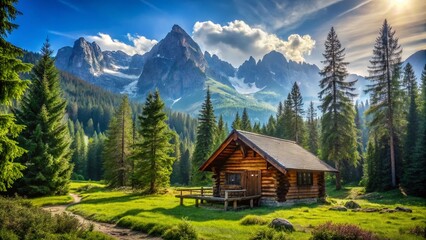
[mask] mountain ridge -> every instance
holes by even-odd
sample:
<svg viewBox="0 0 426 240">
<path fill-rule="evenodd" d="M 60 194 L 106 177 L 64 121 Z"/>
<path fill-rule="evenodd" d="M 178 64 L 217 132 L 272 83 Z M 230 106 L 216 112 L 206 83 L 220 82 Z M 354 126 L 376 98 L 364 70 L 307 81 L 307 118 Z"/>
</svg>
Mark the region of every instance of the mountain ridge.
<svg viewBox="0 0 426 240">
<path fill-rule="evenodd" d="M 59 69 L 69 72 L 89 82 L 114 92 L 127 94 L 137 101 L 143 101 L 148 92 L 159 88 L 166 105 L 175 110 L 181 111 L 196 115 L 201 105 L 207 86 L 211 86 L 212 96 L 218 114 L 224 114 L 226 119 L 232 119 L 236 110 L 245 107 L 252 111 L 253 120 L 265 122 L 270 115 L 274 113 L 278 102 L 284 100 L 294 82 L 298 83 L 305 101 L 317 101 L 319 88 L 320 68 L 316 65 L 303 62 L 299 63 L 286 59 L 283 54 L 273 50 L 257 61 L 252 56 L 237 68 L 217 56 L 206 51 L 202 52 L 198 44 L 178 25 L 174 25 L 169 33 L 149 51 L 142 55 L 136 55 L 130 56 L 121 51 L 102 51 L 96 43 L 90 43 L 80 37 L 72 47 L 59 48 L 55 63 Z M 350 74 L 349 79 L 358 79 L 357 87 L 362 100 L 368 96 L 362 91 L 367 83 L 366 79 L 362 76 Z M 420 52 L 420 57 L 408 57 L 407 61 L 416 61 L 416 66 L 420 64 L 422 56 Z"/>
</svg>

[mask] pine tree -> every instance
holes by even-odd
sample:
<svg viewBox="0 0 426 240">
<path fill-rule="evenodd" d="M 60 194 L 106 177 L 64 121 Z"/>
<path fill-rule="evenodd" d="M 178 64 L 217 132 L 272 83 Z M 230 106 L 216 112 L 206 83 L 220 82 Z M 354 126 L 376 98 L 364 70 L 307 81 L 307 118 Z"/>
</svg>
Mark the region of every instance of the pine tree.
<svg viewBox="0 0 426 240">
<path fill-rule="evenodd" d="M 319 74 L 323 77 L 320 83 L 320 88 L 319 97 L 321 101 L 321 108 L 322 112 L 321 127 L 322 132 L 321 137 L 321 150 L 322 158 L 334 162 L 337 170 L 342 171 L 342 162 L 346 161 L 351 165 L 355 165 L 359 157 L 357 152 L 356 131 L 354 120 L 355 114 L 352 102 L 352 98 L 356 96 L 353 92 L 355 89 L 354 85 L 356 81 L 347 81 L 346 78 L 348 74 L 346 67 L 348 63 L 344 62 L 345 50 L 342 46 L 333 27 L 332 27 L 326 39 L 325 46 L 324 61 L 322 61 L 325 65 Z M 336 189 L 341 189 L 341 178 L 339 172 L 336 176 Z"/>
<path fill-rule="evenodd" d="M 100 180 L 99 175 L 98 177 L 97 164 L 98 156 L 97 156 L 99 145 L 99 140 L 97 132 L 95 131 L 92 138 L 90 139 L 89 140 L 88 146 L 87 163 L 87 178 L 90 180 Z"/>
<path fill-rule="evenodd" d="M 255 122 L 253 126 L 253 130 L 251 130 L 255 133 L 259 133 L 260 135 L 261 131 L 261 127 L 259 122 Z"/>
<path fill-rule="evenodd" d="M 248 113 L 246 108 L 243 109 L 243 110 L 241 122 L 241 130 L 248 131 L 252 131 L 252 128 L 251 123 L 249 118 Z"/>
<path fill-rule="evenodd" d="M 228 135 L 228 128 L 226 123 L 224 122 L 222 114 L 221 114 L 219 118 L 217 129 L 217 133 L 215 137 L 215 143 L 214 150 L 218 148 L 226 138 Z"/>
<path fill-rule="evenodd" d="M 409 180 L 408 178 L 409 185 L 408 192 L 412 194 L 424 197 L 426 196 L 426 175 L 424 174 L 426 170 L 426 64 L 422 73 L 421 80 L 421 89 L 422 87 L 421 96 L 419 99 L 420 106 L 419 123 L 417 131 L 417 137 L 416 146 L 414 154 L 413 162 L 410 163 L 411 167 L 407 169 L 407 174 L 411 175 Z M 410 125 L 408 130 L 410 132 Z"/>
<path fill-rule="evenodd" d="M 19 57 L 23 55 L 23 51 L 5 40 L 10 33 L 19 26 L 11 22 L 16 16 L 21 14 L 14 6 L 16 0 L 3 1 L 0 5 L 0 192 L 4 191 L 12 186 L 13 182 L 22 176 L 21 172 L 25 167 L 14 160 L 25 153 L 24 149 L 18 146 L 16 138 L 25 126 L 16 124 L 16 120 L 13 114 L 8 113 L 8 109 L 14 100 L 20 100 L 28 86 L 29 82 L 20 79 L 19 74 L 27 72 L 31 70 L 31 65 L 22 63 Z"/>
<path fill-rule="evenodd" d="M 196 140 L 195 150 L 194 150 L 192 163 L 193 167 L 192 174 L 192 184 L 207 184 L 210 180 L 207 176 L 205 172 L 201 172 L 197 169 L 208 159 L 214 150 L 213 148 L 215 141 L 216 123 L 213 106 L 210 97 L 210 91 L 208 87 L 205 100 L 202 105 L 198 119 L 197 135 Z"/>
<path fill-rule="evenodd" d="M 370 107 L 366 112 L 371 118 L 369 125 L 372 131 L 379 133 L 387 137 L 389 148 L 391 171 L 391 186 L 395 188 L 397 183 L 396 172 L 396 166 L 397 158 L 395 149 L 396 145 L 397 132 L 395 130 L 398 124 L 401 119 L 398 119 L 401 104 L 399 100 L 400 90 L 400 83 L 399 78 L 401 62 L 401 48 L 393 30 L 386 20 L 385 20 L 374 45 L 373 56 L 370 61 L 369 72 L 370 76 L 368 78 L 371 82 L 366 92 L 370 94 Z"/>
<path fill-rule="evenodd" d="M 300 144 L 300 143 L 304 142 L 302 141 L 304 132 L 303 127 L 303 120 L 302 115 L 304 114 L 303 103 L 303 99 L 301 95 L 299 87 L 296 82 L 293 85 L 291 92 L 291 106 L 293 114 L 294 119 L 293 117 L 292 123 L 294 124 L 293 127 L 295 135 L 294 135 L 296 143 Z"/>
<path fill-rule="evenodd" d="M 284 106 L 282 102 L 280 102 L 277 109 L 276 120 L 276 127 L 274 136 L 280 138 L 286 138 L 285 127 L 285 117 Z"/>
<path fill-rule="evenodd" d="M 182 182 L 180 170 L 181 160 L 181 142 L 178 134 L 174 131 L 172 131 L 171 143 L 173 150 L 171 155 L 175 160 L 172 166 L 172 170 L 170 178 L 170 183 L 174 184 Z"/>
<path fill-rule="evenodd" d="M 283 129 L 283 138 L 285 139 L 292 140 L 296 140 L 296 134 L 293 127 L 294 125 L 294 118 L 295 120 L 294 113 L 292 107 L 291 95 L 290 92 L 287 96 L 287 98 L 284 102 L 284 107 L 282 119 L 280 123 Z"/>
<path fill-rule="evenodd" d="M 172 157 L 174 148 L 171 144 L 172 137 L 173 134 L 166 122 L 167 120 L 167 116 L 164 110 L 165 105 L 161 98 L 158 89 L 154 94 L 150 93 L 148 94 L 142 113 L 138 118 L 139 119 L 141 140 L 135 144 L 135 153 L 133 156 L 136 162 L 136 174 L 138 178 L 138 184 L 143 188 L 147 188 L 149 193 L 156 193 L 161 189 L 169 186 L 173 163 L 176 159 Z"/>
<path fill-rule="evenodd" d="M 403 83 L 406 89 L 406 93 L 410 100 L 409 101 L 407 120 L 407 131 L 405 140 L 404 153 L 404 166 L 403 177 L 402 181 L 403 185 L 409 189 L 417 177 L 413 175 L 415 158 L 416 143 L 418 140 L 419 121 L 418 110 L 418 92 L 417 83 L 412 67 L 408 62 L 404 70 L 404 74 Z"/>
<path fill-rule="evenodd" d="M 308 138 L 308 147 L 309 151 L 316 155 L 318 154 L 319 144 L 318 127 L 317 118 L 317 114 L 312 101 L 311 100 L 310 105 L 307 114 L 307 118 Z"/>
<path fill-rule="evenodd" d="M 180 171 L 182 182 L 182 184 L 187 185 L 189 185 L 190 182 L 191 170 L 190 154 L 189 149 L 186 149 L 182 155 L 181 157 L 180 166 Z"/>
<path fill-rule="evenodd" d="M 52 52 L 49 42 L 46 40 L 41 51 L 42 57 L 34 67 L 31 75 L 32 83 L 28 93 L 23 100 L 20 109 L 16 110 L 18 122 L 28 127 L 20 134 L 19 141 L 21 145 L 29 151 L 18 160 L 27 167 L 23 173 L 25 177 L 15 182 L 14 191 L 27 196 L 37 196 L 59 194 L 65 194 L 68 190 L 68 185 L 73 166 L 70 163 L 72 152 L 70 148 L 71 140 L 67 124 L 64 120 L 66 111 L 66 101 L 62 98 L 62 94 L 59 83 L 59 74 L 54 65 L 54 61 L 51 56 Z"/>
<path fill-rule="evenodd" d="M 276 132 L 276 121 L 272 114 L 268 120 L 268 122 L 264 128 L 263 133 L 264 134 L 270 136 L 274 136 Z"/>
<path fill-rule="evenodd" d="M 73 173 L 72 178 L 76 180 L 84 180 L 87 176 L 87 151 L 88 151 L 86 143 L 86 136 L 80 122 L 77 121 L 77 124 L 75 124 L 76 131 L 74 134 L 73 143 L 72 141 L 71 147 L 73 151 L 73 154 L 71 158 L 71 161 L 74 165 Z"/>
<path fill-rule="evenodd" d="M 131 175 L 130 177 L 132 163 L 130 157 L 132 153 L 133 132 L 132 125 L 132 113 L 127 96 L 123 96 L 121 103 L 110 122 L 109 128 L 107 132 L 107 139 L 105 140 L 105 144 L 103 156 L 104 178 L 110 186 L 117 187 L 127 186 L 130 185 Z"/>
<path fill-rule="evenodd" d="M 241 126 L 242 124 L 241 119 L 239 115 L 239 114 L 238 110 L 237 113 L 236 113 L 234 121 L 232 123 L 232 125 L 231 125 L 234 130 L 239 130 L 243 127 Z"/>
</svg>

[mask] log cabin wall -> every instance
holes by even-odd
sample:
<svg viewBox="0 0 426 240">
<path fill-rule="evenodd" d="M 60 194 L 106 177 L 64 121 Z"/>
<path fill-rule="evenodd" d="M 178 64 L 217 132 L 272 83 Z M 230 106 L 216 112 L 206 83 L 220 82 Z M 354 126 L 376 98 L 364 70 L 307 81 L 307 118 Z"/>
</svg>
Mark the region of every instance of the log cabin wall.
<svg viewBox="0 0 426 240">
<path fill-rule="evenodd" d="M 313 176 L 313 184 L 310 186 L 298 186 L 297 183 L 297 171 L 295 170 L 289 170 L 287 173 L 288 178 L 289 182 L 290 185 L 286 196 L 286 200 L 302 199 L 311 198 L 319 198 L 322 193 L 322 186 L 319 186 L 319 183 L 323 182 L 324 174 L 321 172 L 312 172 Z"/>
<path fill-rule="evenodd" d="M 224 195 L 224 190 L 237 189 L 243 189 L 245 185 L 245 181 L 244 174 L 242 174 L 241 182 L 241 186 L 230 185 L 226 185 L 225 176 L 226 172 L 239 172 L 243 173 L 246 171 L 260 171 L 261 177 L 261 193 L 262 197 L 276 198 L 276 189 L 277 185 L 276 178 L 276 174 L 277 170 L 275 168 L 267 169 L 268 163 L 260 155 L 256 153 L 251 149 L 247 149 L 245 156 L 244 156 L 242 151 L 238 148 L 219 166 L 217 166 L 217 170 L 220 166 L 220 173 L 213 177 L 219 176 L 219 190 L 215 190 L 223 197 Z M 218 181 L 214 178 L 214 182 Z"/>
</svg>

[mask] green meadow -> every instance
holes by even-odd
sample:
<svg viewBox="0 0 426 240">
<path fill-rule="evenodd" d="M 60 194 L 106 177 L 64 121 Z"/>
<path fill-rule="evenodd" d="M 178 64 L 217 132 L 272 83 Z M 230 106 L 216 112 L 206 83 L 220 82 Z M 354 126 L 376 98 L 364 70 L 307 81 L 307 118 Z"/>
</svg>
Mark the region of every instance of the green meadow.
<svg viewBox="0 0 426 240">
<path fill-rule="evenodd" d="M 329 207 L 342 205 L 349 200 L 363 194 L 363 187 L 347 186 L 342 191 L 335 191 L 332 186 L 328 186 L 328 204 L 297 205 L 290 207 L 263 207 L 234 211 L 225 211 L 208 207 L 195 208 L 194 200 L 186 199 L 183 206 L 179 206 L 179 199 L 174 197 L 175 190 L 171 189 L 166 193 L 161 195 L 142 195 L 131 191 L 119 190 L 109 190 L 99 183 L 89 182 L 73 182 L 70 189 L 74 192 L 78 192 L 83 198 L 81 203 L 70 206 L 68 210 L 93 220 L 102 222 L 115 223 L 120 226 L 130 228 L 154 235 L 160 235 L 167 229 L 179 223 L 184 218 L 190 221 L 202 239 L 249 239 L 259 230 L 268 226 L 261 225 L 261 222 L 269 222 L 278 217 L 287 219 L 295 226 L 296 232 L 286 234 L 291 239 L 309 239 L 315 226 L 330 221 L 334 223 L 349 223 L 358 225 L 363 229 L 371 231 L 382 237 L 392 239 L 420 239 L 422 238 L 409 233 L 414 226 L 426 227 L 426 199 L 405 196 L 396 190 L 387 192 L 370 194 L 371 199 L 355 199 L 363 208 L 386 208 L 393 209 L 398 206 L 408 207 L 414 211 L 410 213 L 403 212 L 385 213 L 374 212 L 370 213 L 346 211 L 348 212 L 330 211 Z M 31 200 L 37 205 L 45 205 L 50 202 L 57 203 L 63 198 L 63 203 L 69 203 L 68 195 L 62 197 L 40 198 Z M 260 224 L 249 225 L 242 225 L 242 219 L 249 215 L 253 215 L 258 217 Z"/>
</svg>

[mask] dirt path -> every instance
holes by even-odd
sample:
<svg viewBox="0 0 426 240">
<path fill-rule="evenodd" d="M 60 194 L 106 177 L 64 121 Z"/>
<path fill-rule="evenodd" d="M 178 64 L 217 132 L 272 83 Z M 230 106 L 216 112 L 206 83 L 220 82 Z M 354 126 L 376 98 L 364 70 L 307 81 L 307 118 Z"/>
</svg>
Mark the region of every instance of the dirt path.
<svg viewBox="0 0 426 240">
<path fill-rule="evenodd" d="M 82 216 L 75 214 L 67 210 L 67 207 L 72 205 L 77 204 L 81 201 L 81 197 L 75 194 L 69 194 L 73 199 L 73 203 L 67 205 L 47 206 L 42 208 L 54 214 L 61 214 L 65 212 L 77 218 L 81 223 L 86 225 L 93 224 L 95 232 L 96 231 L 102 232 L 111 236 L 117 239 L 127 240 L 146 239 L 156 240 L 162 238 L 156 238 L 150 237 L 143 233 L 124 228 L 119 227 L 113 224 L 103 223 L 97 222 L 83 218 Z"/>
</svg>

